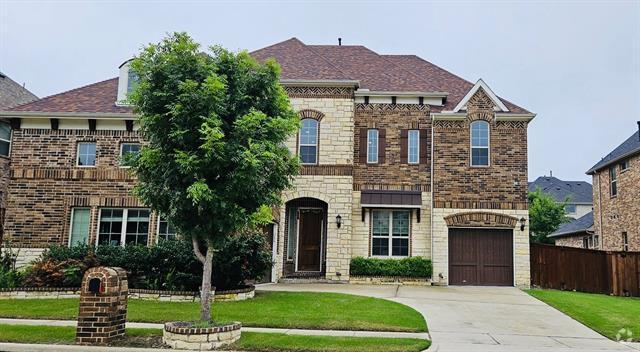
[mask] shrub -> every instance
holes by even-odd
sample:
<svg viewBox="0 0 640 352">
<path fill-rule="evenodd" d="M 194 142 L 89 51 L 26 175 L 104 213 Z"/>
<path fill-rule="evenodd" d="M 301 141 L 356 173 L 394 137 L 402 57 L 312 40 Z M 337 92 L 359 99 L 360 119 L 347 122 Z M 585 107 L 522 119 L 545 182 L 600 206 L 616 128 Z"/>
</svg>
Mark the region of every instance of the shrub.
<svg viewBox="0 0 640 352">
<path fill-rule="evenodd" d="M 356 257 L 351 259 L 350 270 L 350 275 L 369 276 L 392 276 L 415 277 L 423 277 L 430 278 L 432 274 L 432 264 L 430 260 L 420 257 L 411 257 L 400 259 L 384 259 L 372 258 Z"/>
<path fill-rule="evenodd" d="M 271 258 L 271 253 L 268 251 L 264 235 L 257 233 L 244 233 L 226 239 L 222 245 L 219 251 L 215 253 L 213 261 L 213 284 L 217 290 L 225 290 L 238 288 L 244 285 L 247 280 L 257 280 L 261 279 L 264 272 L 272 265 Z"/>
<path fill-rule="evenodd" d="M 86 245 L 67 247 L 54 245 L 48 248 L 33 264 L 26 272 L 25 285 L 35 287 L 79 287 L 84 273 L 88 268 L 99 265 L 125 268 L 128 275 L 129 287 L 141 289 L 198 291 L 201 282 L 202 266 L 194 254 L 191 241 L 167 241 L 162 240 L 155 246 L 148 247 L 140 245 L 120 246 L 101 245 L 96 248 Z M 220 290 L 233 289 L 243 287 L 246 280 L 258 280 L 271 264 L 270 253 L 266 247 L 266 242 L 262 234 L 242 234 L 224 241 L 214 256 L 213 284 Z"/>
<path fill-rule="evenodd" d="M 22 286 L 23 277 L 22 273 L 16 270 L 16 265 L 17 253 L 14 253 L 8 241 L 5 245 L 5 250 L 0 252 L 0 288 L 13 288 L 17 287 Z"/>
</svg>

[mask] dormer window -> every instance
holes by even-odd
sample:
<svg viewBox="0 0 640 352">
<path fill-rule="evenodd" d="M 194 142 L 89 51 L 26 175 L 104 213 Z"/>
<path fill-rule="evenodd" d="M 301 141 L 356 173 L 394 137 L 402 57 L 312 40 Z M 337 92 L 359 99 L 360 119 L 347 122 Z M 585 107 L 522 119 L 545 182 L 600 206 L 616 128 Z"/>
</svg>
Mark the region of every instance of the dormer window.
<svg viewBox="0 0 640 352">
<path fill-rule="evenodd" d="M 118 88 L 116 105 L 129 105 L 128 98 L 129 93 L 134 89 L 138 81 L 138 78 L 136 74 L 130 70 L 130 66 L 131 60 L 128 60 L 119 67 L 120 71 L 118 83 Z"/>
</svg>

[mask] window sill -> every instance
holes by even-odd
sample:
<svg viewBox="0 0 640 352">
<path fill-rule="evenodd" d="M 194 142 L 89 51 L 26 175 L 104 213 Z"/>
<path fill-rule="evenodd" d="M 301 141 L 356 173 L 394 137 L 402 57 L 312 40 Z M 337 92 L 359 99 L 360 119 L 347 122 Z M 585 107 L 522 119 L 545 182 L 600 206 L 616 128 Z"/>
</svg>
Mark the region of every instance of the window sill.
<svg viewBox="0 0 640 352">
<path fill-rule="evenodd" d="M 9 160 L 11 159 L 10 156 L 6 155 L 8 156 L 2 155 L 0 153 L 0 159 L 4 159 Z"/>
<path fill-rule="evenodd" d="M 92 168 L 96 168 L 96 166 L 94 165 L 88 166 L 78 165 L 73 166 L 76 168 L 88 169 Z"/>
</svg>

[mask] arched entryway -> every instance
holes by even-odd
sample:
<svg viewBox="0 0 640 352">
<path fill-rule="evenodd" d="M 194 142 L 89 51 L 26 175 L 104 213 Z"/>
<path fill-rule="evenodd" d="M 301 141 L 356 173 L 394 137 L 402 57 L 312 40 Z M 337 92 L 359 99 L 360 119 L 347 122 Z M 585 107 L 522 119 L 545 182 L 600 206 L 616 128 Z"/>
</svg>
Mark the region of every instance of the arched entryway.
<svg viewBox="0 0 640 352">
<path fill-rule="evenodd" d="M 297 198 L 286 202 L 286 208 L 284 254 L 283 276 L 288 277 L 319 277 L 324 276 L 326 265 L 326 248 L 327 202 L 314 198 Z"/>
</svg>

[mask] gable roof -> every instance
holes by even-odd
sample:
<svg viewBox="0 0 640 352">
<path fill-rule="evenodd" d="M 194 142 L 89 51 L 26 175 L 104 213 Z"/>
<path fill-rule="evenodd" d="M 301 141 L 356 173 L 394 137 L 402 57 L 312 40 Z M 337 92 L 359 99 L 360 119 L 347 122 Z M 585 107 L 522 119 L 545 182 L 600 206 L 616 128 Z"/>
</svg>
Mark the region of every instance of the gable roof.
<svg viewBox="0 0 640 352">
<path fill-rule="evenodd" d="M 640 152 L 640 122 L 638 122 L 638 130 L 626 140 L 598 162 L 590 169 L 585 173 L 592 174 L 599 170 L 623 159 L 627 157 L 635 154 Z"/>
<path fill-rule="evenodd" d="M 542 192 L 551 196 L 558 202 L 563 202 L 568 198 L 570 199 L 568 203 L 573 204 L 593 204 L 593 195 L 592 186 L 590 183 L 583 181 L 563 181 L 555 177 L 542 176 L 537 178 L 535 181 L 529 183 L 529 191 L 533 192 L 538 188 L 540 188 Z"/>
<path fill-rule="evenodd" d="M 485 82 L 481 79 L 479 79 L 472 89 L 468 91 L 466 95 L 462 98 L 454 108 L 452 112 L 457 112 L 461 110 L 465 109 L 468 102 L 475 94 L 479 90 L 483 90 L 485 93 L 502 112 L 508 112 L 509 110 L 501 100 L 495 94 Z"/>
<path fill-rule="evenodd" d="M 0 111 L 21 104 L 33 101 L 39 98 L 35 95 L 21 85 L 11 79 L 11 78 L 0 72 Z"/>
<path fill-rule="evenodd" d="M 549 238 L 565 236 L 578 234 L 579 233 L 586 232 L 594 225 L 593 216 L 593 210 L 583 216 L 568 223 L 563 224 L 554 232 L 548 235 Z"/>
<path fill-rule="evenodd" d="M 336 81 L 358 83 L 359 89 L 383 92 L 447 93 L 447 97 L 444 106 L 433 106 L 432 111 L 452 110 L 475 85 L 441 68 L 414 55 L 381 55 L 363 46 L 307 45 L 295 37 L 252 52 L 252 56 L 261 61 L 273 58 L 281 65 L 281 80 L 286 81 Z M 34 102 L 21 105 L 7 110 L 12 112 L 35 113 L 57 112 L 62 113 L 131 114 L 133 110 L 129 107 L 116 105 L 118 77 L 43 98 Z M 528 111 L 500 98 L 511 113 L 529 113 Z"/>
<path fill-rule="evenodd" d="M 42 98 L 36 101 L 25 104 L 9 109 L 9 111 L 20 112 L 53 112 L 76 113 L 132 113 L 131 107 L 118 106 L 115 104 L 117 97 L 118 77 L 110 79 L 78 88 L 61 93 Z"/>
</svg>

